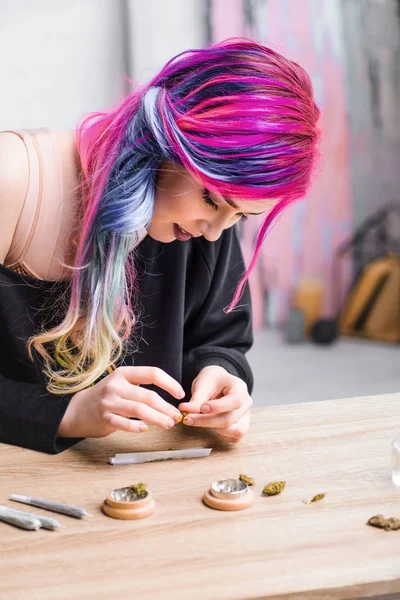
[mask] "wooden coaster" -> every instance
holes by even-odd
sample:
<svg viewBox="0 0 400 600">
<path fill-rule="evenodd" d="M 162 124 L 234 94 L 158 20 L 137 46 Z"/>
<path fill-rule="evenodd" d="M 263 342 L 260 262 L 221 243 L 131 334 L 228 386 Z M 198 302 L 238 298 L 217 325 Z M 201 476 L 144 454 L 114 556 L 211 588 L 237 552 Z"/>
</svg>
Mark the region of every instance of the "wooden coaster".
<svg viewBox="0 0 400 600">
<path fill-rule="evenodd" d="M 152 497 L 150 492 L 147 492 L 147 494 L 144 498 L 133 501 L 114 500 L 109 493 L 105 500 L 102 507 L 104 513 L 113 518 L 127 520 L 131 520 L 144 518 L 152 514 L 156 505 L 155 501 Z"/>
<path fill-rule="evenodd" d="M 253 504 L 254 497 L 253 493 L 249 489 L 244 499 L 226 499 L 218 498 L 214 497 L 209 489 L 204 493 L 203 498 L 204 503 L 208 506 L 217 510 L 232 511 L 245 509 L 249 507 Z"/>
</svg>

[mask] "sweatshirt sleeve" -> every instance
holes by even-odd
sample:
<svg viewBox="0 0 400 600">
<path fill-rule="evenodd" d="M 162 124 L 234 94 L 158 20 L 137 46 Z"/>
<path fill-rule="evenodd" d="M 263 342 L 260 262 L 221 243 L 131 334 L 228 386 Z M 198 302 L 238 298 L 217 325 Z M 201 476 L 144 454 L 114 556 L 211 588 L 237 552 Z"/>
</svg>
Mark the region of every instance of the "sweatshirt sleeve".
<svg viewBox="0 0 400 600">
<path fill-rule="evenodd" d="M 236 227 L 225 230 L 218 242 L 211 243 L 201 239 L 200 251 L 207 266 L 208 274 L 208 284 L 204 280 L 205 296 L 202 305 L 185 324 L 183 363 L 183 386 L 186 392 L 190 392 L 192 381 L 205 366 L 216 365 L 223 367 L 230 373 L 244 380 L 251 394 L 253 386 L 253 376 L 245 355 L 252 345 L 253 341 L 251 299 L 247 284 L 244 293 L 237 306 L 231 313 L 227 314 L 222 310 L 230 304 L 237 285 L 245 269 L 243 258 Z M 191 287 L 195 289 L 192 295 L 204 297 L 202 293 L 203 282 L 198 281 L 197 289 L 193 281 Z"/>
<path fill-rule="evenodd" d="M 0 374 L 0 442 L 53 454 L 59 453 L 78 442 L 81 438 L 57 438 L 57 433 L 59 426 L 71 399 L 73 395 L 53 395 L 47 391 L 45 385 L 15 381 Z"/>
</svg>

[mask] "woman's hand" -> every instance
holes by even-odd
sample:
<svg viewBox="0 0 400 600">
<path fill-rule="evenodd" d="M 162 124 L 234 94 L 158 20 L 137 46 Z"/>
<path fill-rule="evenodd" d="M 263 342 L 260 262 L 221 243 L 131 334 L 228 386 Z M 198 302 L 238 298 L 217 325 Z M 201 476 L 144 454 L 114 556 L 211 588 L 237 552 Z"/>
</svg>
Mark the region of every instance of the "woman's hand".
<svg viewBox="0 0 400 600">
<path fill-rule="evenodd" d="M 192 384 L 192 397 L 190 402 L 182 403 L 178 407 L 181 411 L 190 412 L 183 421 L 184 424 L 200 427 L 214 427 L 219 436 L 231 442 L 239 442 L 248 430 L 250 422 L 250 409 L 253 402 L 248 392 L 246 383 L 239 378 L 228 373 L 224 368 L 217 366 L 209 366 L 202 369 Z"/>
<path fill-rule="evenodd" d="M 168 430 L 181 420 L 181 414 L 175 407 L 164 400 L 155 392 L 140 387 L 141 384 L 153 384 L 165 390 L 178 399 L 182 399 L 185 395 L 182 386 L 164 371 L 155 367 L 139 367 L 121 366 L 95 385 L 74 394 L 59 427 L 58 435 L 62 437 L 104 437 L 118 430 L 138 433 L 147 430 L 146 423 L 151 423 Z M 137 417 L 139 421 L 130 420 L 130 417 Z"/>
</svg>

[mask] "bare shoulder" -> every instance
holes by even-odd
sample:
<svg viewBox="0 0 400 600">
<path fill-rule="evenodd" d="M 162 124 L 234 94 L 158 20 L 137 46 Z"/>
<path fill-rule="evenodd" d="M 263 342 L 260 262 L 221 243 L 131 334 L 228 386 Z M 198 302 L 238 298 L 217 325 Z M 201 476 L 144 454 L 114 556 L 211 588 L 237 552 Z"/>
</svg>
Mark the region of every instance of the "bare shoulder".
<svg viewBox="0 0 400 600">
<path fill-rule="evenodd" d="M 8 132 L 0 132 L 0 261 L 2 264 L 8 253 L 14 233 L 24 202 L 28 185 L 29 171 L 29 167 L 28 158 L 24 142 L 19 136 L 14 133 Z"/>
</svg>

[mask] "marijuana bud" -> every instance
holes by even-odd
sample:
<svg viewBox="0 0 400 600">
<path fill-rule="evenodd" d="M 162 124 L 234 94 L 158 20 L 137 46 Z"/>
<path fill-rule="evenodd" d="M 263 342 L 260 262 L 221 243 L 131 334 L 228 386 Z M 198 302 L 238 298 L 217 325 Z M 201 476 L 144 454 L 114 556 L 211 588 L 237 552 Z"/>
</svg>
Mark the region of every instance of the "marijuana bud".
<svg viewBox="0 0 400 600">
<path fill-rule="evenodd" d="M 400 530 L 400 519 L 392 517 L 386 519 L 383 515 L 379 514 L 370 518 L 367 523 L 369 525 L 383 529 L 387 531 L 392 530 Z"/>
<path fill-rule="evenodd" d="M 250 486 L 256 485 L 255 484 L 255 482 L 253 478 L 249 477 L 244 474 L 239 474 L 239 479 L 244 482 Z"/>
<path fill-rule="evenodd" d="M 323 499 L 327 495 L 324 493 L 319 493 L 312 498 L 310 502 L 315 502 Z"/>
<path fill-rule="evenodd" d="M 138 496 L 145 496 L 146 494 L 146 490 L 147 484 L 142 483 L 138 483 L 130 486 L 129 487 L 130 492 Z"/>
<path fill-rule="evenodd" d="M 278 482 L 273 482 L 266 485 L 263 490 L 261 494 L 270 496 L 272 495 L 276 495 L 280 493 L 284 490 L 286 483 L 285 481 L 276 481 Z"/>
</svg>

